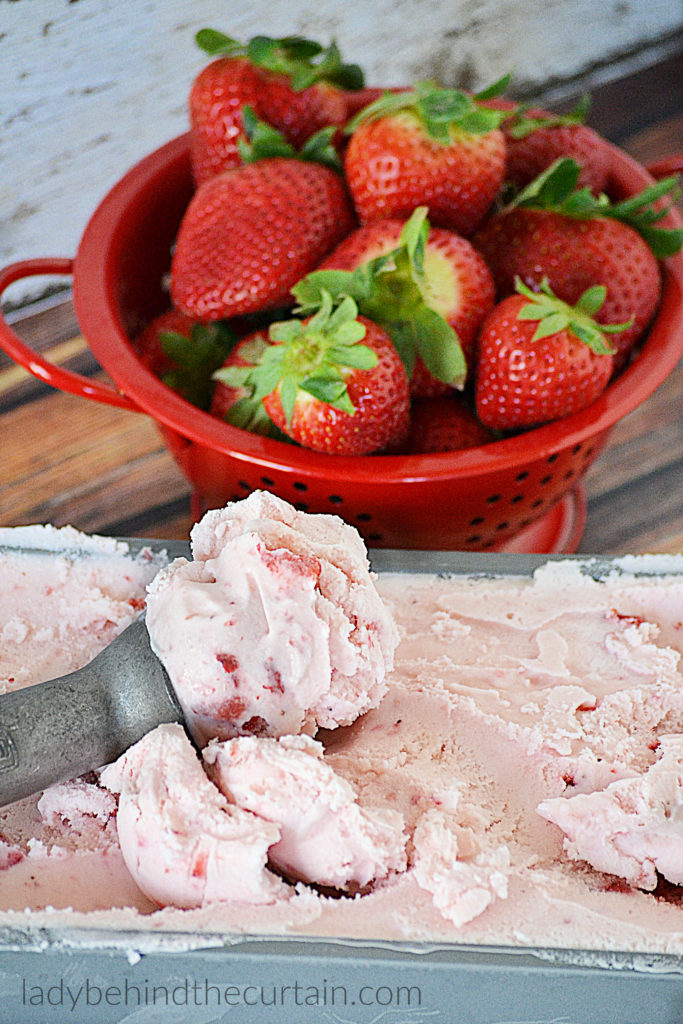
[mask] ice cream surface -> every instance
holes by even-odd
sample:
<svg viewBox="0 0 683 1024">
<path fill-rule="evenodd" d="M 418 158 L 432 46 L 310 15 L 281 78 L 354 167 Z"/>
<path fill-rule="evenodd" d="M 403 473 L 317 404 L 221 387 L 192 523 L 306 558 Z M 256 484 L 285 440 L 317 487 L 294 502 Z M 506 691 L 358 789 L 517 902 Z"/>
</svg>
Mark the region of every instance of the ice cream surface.
<svg viewBox="0 0 683 1024">
<path fill-rule="evenodd" d="M 243 734 L 279 736 L 350 724 L 357 716 L 377 705 L 386 691 L 386 673 L 392 669 L 395 640 L 393 622 L 377 592 L 363 542 L 356 531 L 334 515 L 308 515 L 267 492 L 255 492 L 244 500 L 207 513 L 191 532 L 193 560 L 179 559 L 157 575 L 148 594 L 147 622 L 153 649 L 164 663 L 193 734 L 201 745 L 216 737 L 224 739 Z"/>
<path fill-rule="evenodd" d="M 8 927 L 125 929 L 149 937 L 184 934 L 191 945 L 215 934 L 324 936 L 409 944 L 465 944 L 595 950 L 683 956 L 683 839 L 681 828 L 683 705 L 683 558 L 623 559 L 596 567 L 570 558 L 549 562 L 530 575 L 461 574 L 455 571 L 381 571 L 371 583 L 383 606 L 365 621 L 392 623 L 398 637 L 393 669 L 378 636 L 354 652 L 349 604 L 355 551 L 324 560 L 308 543 L 294 554 L 318 559 L 333 591 L 303 584 L 305 613 L 294 613 L 298 629 L 316 603 L 344 607 L 339 648 L 347 658 L 339 680 L 330 672 L 325 696 L 372 691 L 369 708 L 360 700 L 352 722 L 316 728 L 315 701 L 300 700 L 290 734 L 226 736 L 208 744 L 201 759 L 177 726 L 157 729 L 98 777 L 76 780 L 0 811 L 0 922 Z M 27 573 L 28 590 L 39 596 L 48 578 L 51 600 L 67 605 L 74 628 L 82 614 L 85 628 L 47 631 L 44 648 L 33 639 L 43 596 L 19 613 L 5 593 L 0 629 L 23 618 L 28 630 L 20 643 L 15 623 L 0 651 L 9 685 L 30 683 L 66 642 L 70 661 L 88 661 L 94 641 L 87 623 L 93 589 L 89 573 L 53 578 L 53 563 L 61 554 L 7 555 L 7 572 Z M 255 599 L 261 615 L 280 585 L 267 568 L 258 570 L 253 536 L 266 537 L 264 551 L 282 551 L 292 525 L 253 507 L 234 515 L 221 509 L 197 526 L 193 543 L 202 574 L 225 550 L 247 552 L 245 574 L 266 572 L 268 596 Z M 100 604 L 93 620 L 116 620 L 115 608 L 133 614 L 144 588 L 123 553 L 109 565 L 111 617 Z M 153 594 L 176 575 L 149 563 L 144 569 Z M 159 852 L 175 846 L 178 861 L 167 872 Z M 240 895 L 227 864 L 240 863 Z M 369 665 L 375 687 L 357 682 Z M 340 704 L 353 716 L 353 702 L 344 695 Z M 276 615 L 273 627 L 282 640 L 283 621 Z M 289 580 L 281 590 L 286 608 L 290 601 Z M 239 853 L 233 841 L 238 832 L 245 840 Z M 263 676 L 263 638 L 258 663 Z"/>
<path fill-rule="evenodd" d="M 203 753 L 212 779 L 231 801 L 280 827 L 280 838 L 270 849 L 270 860 L 288 878 L 336 889 L 358 891 L 375 880 L 406 868 L 405 842 L 402 815 L 392 809 L 360 807 L 350 782 L 334 772 L 325 760 L 323 746 L 306 736 L 284 736 L 279 739 L 243 737 L 223 742 L 211 742 Z"/>
</svg>

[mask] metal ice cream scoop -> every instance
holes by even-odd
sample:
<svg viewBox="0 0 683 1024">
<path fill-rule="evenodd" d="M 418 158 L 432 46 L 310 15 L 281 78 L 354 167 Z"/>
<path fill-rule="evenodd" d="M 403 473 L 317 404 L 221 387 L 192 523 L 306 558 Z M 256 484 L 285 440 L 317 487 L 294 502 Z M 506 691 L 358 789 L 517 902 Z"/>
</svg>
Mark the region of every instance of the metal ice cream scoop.
<svg viewBox="0 0 683 1024">
<path fill-rule="evenodd" d="M 144 617 L 133 623 L 87 665 L 67 675 L 0 696 L 0 807 L 35 793 L 54 783 L 70 779 L 114 761 L 129 747 L 161 723 L 183 722 L 183 716 L 165 669 L 151 649 Z"/>
</svg>

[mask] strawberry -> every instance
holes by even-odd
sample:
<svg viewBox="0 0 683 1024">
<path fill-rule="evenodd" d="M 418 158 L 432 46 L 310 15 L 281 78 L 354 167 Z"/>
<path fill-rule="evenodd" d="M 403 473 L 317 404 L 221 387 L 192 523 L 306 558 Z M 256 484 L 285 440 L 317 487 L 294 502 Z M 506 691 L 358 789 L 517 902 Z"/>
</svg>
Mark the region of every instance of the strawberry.
<svg viewBox="0 0 683 1024">
<path fill-rule="evenodd" d="M 657 225 L 666 211 L 653 209 L 651 204 L 675 190 L 676 180 L 669 178 L 620 203 L 612 204 L 605 195 L 594 197 L 587 189 L 575 190 L 580 169 L 574 160 L 561 159 L 540 176 L 507 207 L 492 216 L 485 227 L 472 239 L 493 273 L 499 298 L 512 293 L 516 276 L 536 290 L 545 276 L 556 295 L 573 305 L 591 285 L 603 284 L 608 294 L 597 318 L 603 325 L 632 320 L 631 327 L 616 338 L 617 368 L 622 366 L 656 310 L 661 290 L 661 277 L 657 257 L 669 255 L 678 250 L 683 242 L 683 230 L 667 230 Z"/>
<path fill-rule="evenodd" d="M 470 408 L 460 395 L 450 394 L 431 398 L 418 399 L 412 403 L 409 434 L 405 442 L 400 448 L 401 453 L 409 454 L 448 451 L 483 445 L 496 440 L 496 435 L 481 424 Z"/>
<path fill-rule="evenodd" d="M 241 164 L 238 142 L 244 135 L 242 113 L 245 106 L 250 106 L 257 116 L 281 131 L 289 142 L 298 148 L 315 132 L 329 125 L 343 125 L 349 116 L 349 96 L 364 83 L 362 73 L 356 65 L 343 65 L 335 42 L 325 51 L 320 44 L 294 36 L 278 39 L 256 36 L 245 46 L 225 35 L 210 29 L 204 29 L 197 33 L 196 41 L 214 60 L 197 75 L 190 92 L 191 156 L 194 177 L 197 184 L 222 171 Z"/>
<path fill-rule="evenodd" d="M 162 313 L 149 322 L 143 330 L 132 340 L 132 346 L 139 358 L 141 363 L 155 375 L 161 377 L 176 366 L 172 360 L 164 351 L 161 336 L 169 331 L 189 339 L 193 327 L 196 321 L 178 310 L 170 309 Z"/>
<path fill-rule="evenodd" d="M 317 264 L 354 226 L 354 214 L 341 177 L 328 167 L 288 157 L 273 157 L 226 171 L 210 179 L 198 188 L 181 221 L 171 265 L 171 297 L 175 307 L 201 321 L 223 319 L 287 304 L 291 287 Z"/>
<path fill-rule="evenodd" d="M 582 188 L 586 187 L 596 194 L 602 192 L 607 185 L 611 166 L 611 150 L 604 140 L 583 122 L 588 112 L 588 101 L 586 97 L 573 110 L 564 115 L 550 114 L 540 110 L 530 110 L 520 107 L 510 119 L 503 124 L 507 147 L 507 159 L 506 180 L 522 189 L 560 158 L 565 157 L 573 159 L 581 167 L 576 187 Z"/>
<path fill-rule="evenodd" d="M 591 404 L 604 390 L 612 373 L 612 354 L 604 335 L 620 332 L 626 325 L 599 325 L 593 318 L 605 299 L 605 286 L 595 286 L 586 290 L 574 307 L 559 300 L 544 280 L 538 294 L 517 280 L 517 293 L 502 300 L 488 316 L 481 331 L 475 397 L 477 414 L 483 425 L 496 430 L 516 430 L 533 426 L 571 414 Z"/>
<path fill-rule="evenodd" d="M 207 410 L 210 403 L 213 389 L 211 374 L 220 366 L 235 342 L 235 336 L 227 324 L 219 323 L 207 325 L 198 323 L 177 310 L 169 310 L 153 319 L 133 342 L 134 349 L 139 353 L 141 362 L 168 386 L 194 405 Z"/>
<path fill-rule="evenodd" d="M 456 90 L 436 88 L 428 83 L 420 83 L 405 92 L 389 92 L 362 110 L 346 127 L 351 134 L 345 157 L 345 173 L 361 222 L 390 218 L 407 219 L 417 206 L 427 205 L 431 223 L 468 236 L 479 226 L 492 204 L 503 182 L 505 167 L 505 138 L 499 127 L 510 112 L 484 106 L 482 101 L 503 89 L 506 79 L 474 97 Z"/>
<path fill-rule="evenodd" d="M 261 400 L 272 421 L 293 440 L 314 450 L 334 454 L 361 455 L 382 449 L 399 441 L 407 431 L 409 418 L 409 384 L 403 365 L 389 337 L 378 325 L 359 315 L 355 302 L 347 296 L 335 304 L 328 293 L 316 314 L 303 320 L 297 318 L 271 325 L 268 336 L 275 343 L 265 350 L 258 365 L 245 377 L 239 373 L 220 371 L 220 376 L 226 383 L 251 389 L 251 400 Z"/>
<path fill-rule="evenodd" d="M 445 229 L 429 228 L 425 207 L 420 207 L 407 222 L 391 219 L 369 223 L 353 231 L 323 262 L 319 270 L 310 275 L 308 283 L 353 295 L 363 313 L 381 324 L 393 339 L 403 357 L 411 382 L 411 394 L 422 397 L 445 392 L 450 384 L 461 384 L 459 361 L 455 378 L 447 361 L 442 364 L 441 357 L 450 345 L 459 344 L 467 364 L 471 366 L 477 331 L 494 302 L 494 281 L 483 259 L 466 239 Z M 325 275 L 326 270 L 358 272 L 355 276 Z M 305 287 L 300 284 L 293 291 L 297 298 L 304 299 Z M 371 293 L 363 295 L 360 287 L 373 280 Z M 430 374 L 420 353 L 422 349 L 436 375 Z M 441 331 L 435 338 L 431 323 L 437 323 Z M 455 333 L 455 337 L 443 327 L 443 320 Z M 438 345 L 436 356 L 431 350 Z"/>
</svg>

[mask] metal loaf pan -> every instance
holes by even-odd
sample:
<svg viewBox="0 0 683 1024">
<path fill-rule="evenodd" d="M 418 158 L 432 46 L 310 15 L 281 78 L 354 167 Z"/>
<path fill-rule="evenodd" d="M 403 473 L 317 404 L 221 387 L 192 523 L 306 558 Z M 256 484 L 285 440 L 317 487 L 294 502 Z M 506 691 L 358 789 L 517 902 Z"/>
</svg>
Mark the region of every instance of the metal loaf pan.
<svg viewBox="0 0 683 1024">
<path fill-rule="evenodd" d="M 538 1024 L 681 1024 L 683 1020 L 683 956 L 625 953 L 578 949 L 487 947 L 454 944 L 236 935 L 59 927 L 36 927 L 17 918 L 17 924 L 0 926 L 0 1024 L 61 1024 L 66 1021 L 100 1024 L 213 1024 L 236 1021 L 252 1024 Z M 377 572 L 441 573 L 458 575 L 527 576 L 551 558 L 572 558 L 595 579 L 618 570 L 645 576 L 683 574 L 683 556 L 628 556 L 620 558 L 381 550 L 371 551 L 371 564 Z M 121 538 L 135 555 L 143 546 L 170 558 L 190 553 L 187 543 Z M 19 531 L 0 531 L 0 547 L 23 549 Z"/>
</svg>

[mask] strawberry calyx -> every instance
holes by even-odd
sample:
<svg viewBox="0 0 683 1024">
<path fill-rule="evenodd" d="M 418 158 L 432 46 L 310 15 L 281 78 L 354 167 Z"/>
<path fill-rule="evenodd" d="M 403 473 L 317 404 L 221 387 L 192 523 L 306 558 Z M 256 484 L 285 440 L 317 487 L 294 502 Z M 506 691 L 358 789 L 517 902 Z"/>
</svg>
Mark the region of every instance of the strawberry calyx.
<svg viewBox="0 0 683 1024">
<path fill-rule="evenodd" d="M 320 308 L 327 294 L 337 301 L 347 295 L 355 301 L 361 314 L 379 325 L 390 336 L 410 379 L 418 354 L 430 373 L 438 380 L 458 389 L 464 386 L 467 369 L 464 354 L 456 331 L 442 316 L 427 304 L 426 295 L 428 291 L 424 270 L 425 249 L 429 232 L 426 207 L 418 207 L 402 228 L 398 246 L 388 253 L 367 261 L 352 271 L 338 270 L 315 270 L 294 286 L 292 292 L 298 304 L 296 313 L 307 314 Z"/>
<path fill-rule="evenodd" d="M 232 365 L 222 366 L 212 374 L 212 380 L 240 390 L 244 393 L 232 403 L 223 418 L 232 425 L 248 431 L 290 443 L 290 439 L 274 424 L 266 412 L 260 396 L 256 396 L 256 390 L 250 379 L 250 375 L 270 345 L 262 333 L 258 333 L 241 344 L 240 354 L 245 365 Z"/>
<path fill-rule="evenodd" d="M 246 45 L 214 29 L 205 28 L 196 32 L 195 41 L 211 57 L 229 56 L 227 57 L 246 56 L 253 65 L 268 71 L 284 74 L 288 78 L 293 89 L 299 92 L 319 82 L 324 82 L 353 91 L 361 89 L 364 84 L 364 76 L 361 68 L 355 64 L 346 64 L 342 62 L 340 51 L 334 40 L 326 49 L 318 42 L 299 36 L 290 36 L 275 38 L 262 35 L 254 36 Z"/>
<path fill-rule="evenodd" d="M 575 304 L 571 305 L 558 298 L 551 289 L 547 277 L 542 280 L 539 292 L 532 291 L 518 276 L 515 280 L 516 292 L 531 300 L 517 312 L 517 320 L 538 321 L 538 325 L 531 341 L 537 341 L 563 331 L 569 331 L 598 355 L 611 355 L 615 351 L 606 341 L 605 335 L 618 333 L 632 326 L 632 320 L 618 324 L 599 324 L 593 318 L 605 301 L 607 290 L 603 285 L 592 286 L 585 290 Z"/>
<path fill-rule="evenodd" d="M 657 226 L 681 195 L 680 184 L 675 176 L 663 179 L 625 200 L 613 203 L 604 192 L 596 196 L 588 188 L 576 189 L 580 171 L 579 163 L 570 158 L 559 158 L 531 182 L 508 203 L 504 210 L 521 207 L 547 210 L 578 219 L 590 219 L 596 217 L 609 217 L 630 225 L 643 237 L 656 257 L 663 258 L 677 253 L 683 245 L 683 229 L 669 229 Z M 669 198 L 671 205 L 657 209 L 652 205 L 665 197 Z"/>
<path fill-rule="evenodd" d="M 472 95 L 461 90 L 437 87 L 433 82 L 425 81 L 416 83 L 412 89 L 398 93 L 387 92 L 364 108 L 346 125 L 345 132 L 351 133 L 362 124 L 407 110 L 414 115 L 431 138 L 445 146 L 453 143 L 452 133 L 454 128 L 471 135 L 484 135 L 496 129 L 511 116 L 509 108 L 503 110 L 486 106 L 484 102 L 501 94 L 510 82 L 510 75 L 506 75 L 488 88 Z"/>
<path fill-rule="evenodd" d="M 189 338 L 179 332 L 171 331 L 160 331 L 159 338 L 164 354 L 175 363 L 176 367 L 163 375 L 162 382 L 188 401 L 202 409 L 209 408 L 212 391 L 212 374 L 223 363 L 236 343 L 236 335 L 225 322 L 218 322 L 211 324 L 194 324 Z"/>
<path fill-rule="evenodd" d="M 264 159 L 283 157 L 324 164 L 339 172 L 342 168 L 339 155 L 332 142 L 333 137 L 337 129 L 334 125 L 323 128 L 311 135 L 298 150 L 273 126 L 258 118 L 250 105 L 245 105 L 242 110 L 242 120 L 246 138 L 238 137 L 237 147 L 243 163 L 254 163 Z"/>
<path fill-rule="evenodd" d="M 540 129 L 585 124 L 590 109 L 591 101 L 590 96 L 586 93 L 573 109 L 564 114 L 549 114 L 542 116 L 527 116 L 527 112 L 533 107 L 530 103 L 519 104 L 513 113 L 505 123 L 505 129 L 508 135 L 517 140 L 524 138 Z"/>
<path fill-rule="evenodd" d="M 278 389 L 287 424 L 291 423 L 294 407 L 302 392 L 351 415 L 356 412 L 348 393 L 346 379 L 351 371 L 372 369 L 378 362 L 377 354 L 368 346 L 360 344 L 366 333 L 366 326 L 358 321 L 358 308 L 352 297 L 344 296 L 335 301 L 329 293 L 324 293 L 319 310 L 305 323 L 297 317 L 270 325 L 269 338 L 276 343 L 266 347 L 257 363 L 241 383 L 253 389 L 252 398 L 257 402 Z M 233 383 L 231 376 L 226 382 Z"/>
</svg>

